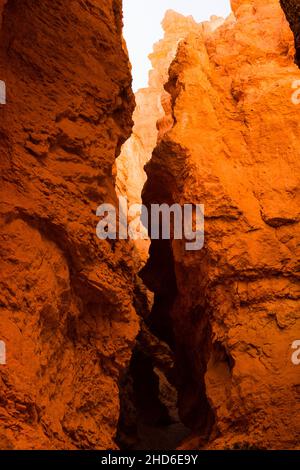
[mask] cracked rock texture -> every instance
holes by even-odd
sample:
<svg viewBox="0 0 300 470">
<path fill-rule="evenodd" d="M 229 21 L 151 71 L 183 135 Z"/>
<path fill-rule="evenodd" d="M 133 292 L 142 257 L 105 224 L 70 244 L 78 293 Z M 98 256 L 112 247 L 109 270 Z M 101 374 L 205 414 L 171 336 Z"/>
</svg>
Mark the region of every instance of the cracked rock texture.
<svg viewBox="0 0 300 470">
<path fill-rule="evenodd" d="M 0 79 L 5 80 L 7 88 L 7 104 L 0 107 L 0 131 L 1 177 L 0 210 L 1 214 L 0 339 L 7 343 L 7 366 L 0 366 L 0 449 L 21 449 L 116 448 L 115 437 L 119 415 L 119 379 L 128 365 L 139 326 L 133 302 L 136 268 L 131 246 L 126 242 L 100 242 L 96 237 L 96 208 L 103 202 L 116 202 L 115 183 L 112 169 L 120 148 L 131 132 L 134 98 L 131 89 L 130 67 L 122 36 L 121 0 L 42 0 L 9 0 L 0 2 L 1 25 L 0 38 Z"/>
<path fill-rule="evenodd" d="M 179 42 L 185 38 L 189 33 L 205 30 L 210 31 L 216 28 L 223 20 L 217 17 L 213 18 L 211 22 L 199 24 L 195 22 L 192 16 L 187 17 L 168 9 L 162 22 L 164 33 L 163 39 L 154 44 L 153 51 L 149 56 L 152 66 L 149 75 L 149 87 L 138 90 L 135 95 L 136 101 L 136 107 L 133 115 L 134 125 L 132 134 L 123 146 L 119 157 L 116 162 L 116 190 L 119 195 L 127 197 L 129 204 L 142 204 L 141 193 L 147 178 L 144 167 L 151 157 L 157 142 L 158 135 L 164 132 L 170 125 L 170 120 L 165 112 L 170 109 L 170 95 L 164 90 L 164 85 L 168 78 L 168 71 L 171 63 L 175 57 Z M 149 242 L 137 240 L 136 244 L 141 260 L 146 261 L 148 256 Z"/>
<path fill-rule="evenodd" d="M 155 294 L 152 322 L 156 332 L 171 345 L 176 355 L 180 415 L 186 425 L 193 429 L 194 437 L 183 443 L 183 448 L 259 448 L 263 449 L 300 448 L 300 386 L 299 369 L 291 362 L 291 343 L 300 337 L 299 233 L 300 207 L 300 107 L 292 103 L 292 82 L 300 79 L 300 71 L 294 63 L 294 40 L 278 0 L 234 1 L 232 5 L 234 14 L 213 32 L 206 29 L 190 34 L 180 43 L 176 57 L 171 66 L 166 90 L 170 93 L 172 105 L 165 119 L 169 122 L 146 168 L 148 179 L 142 197 L 146 204 L 153 202 L 205 204 L 205 245 L 203 251 L 185 252 L 184 241 L 152 242 L 150 259 L 142 275 Z"/>
<path fill-rule="evenodd" d="M 223 20 L 216 17 L 211 21 L 200 24 L 196 23 L 192 16 L 187 17 L 168 9 L 162 22 L 164 33 L 164 38 L 155 44 L 152 52 L 149 56 L 153 69 L 149 72 L 149 87 L 138 90 L 135 95 L 136 101 L 136 107 L 133 115 L 134 125 L 132 134 L 122 148 L 121 154 L 117 160 L 117 178 L 116 182 L 118 194 L 126 195 L 130 204 L 141 204 L 141 193 L 147 177 L 143 167 L 150 159 L 157 142 L 158 132 L 163 132 L 170 122 L 165 119 L 165 109 L 169 107 L 170 95 L 164 90 L 164 85 L 168 78 L 169 67 L 176 54 L 179 42 L 186 37 L 189 33 L 204 29 L 209 30 L 214 29 Z"/>
</svg>

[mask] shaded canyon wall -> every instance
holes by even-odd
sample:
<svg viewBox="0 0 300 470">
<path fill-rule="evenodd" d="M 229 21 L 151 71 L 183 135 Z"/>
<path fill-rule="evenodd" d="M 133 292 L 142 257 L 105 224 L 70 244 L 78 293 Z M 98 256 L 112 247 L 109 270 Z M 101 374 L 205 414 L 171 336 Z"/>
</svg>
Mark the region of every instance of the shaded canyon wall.
<svg viewBox="0 0 300 470">
<path fill-rule="evenodd" d="M 7 83 L 7 105 L 0 106 L 1 218 L 0 339 L 6 342 L 7 364 L 0 367 L 0 448 L 32 449 L 49 448 L 116 448 L 115 437 L 119 415 L 119 380 L 129 362 L 139 326 L 133 303 L 136 269 L 131 245 L 125 242 L 100 242 L 96 237 L 96 208 L 103 202 L 116 203 L 115 184 L 112 167 L 122 145 L 131 133 L 134 99 L 131 89 L 130 67 L 122 36 L 122 20 L 121 1 L 117 0 L 42 0 L 9 0 L 1 3 L 2 23 L 0 35 L 0 79 Z"/>
</svg>

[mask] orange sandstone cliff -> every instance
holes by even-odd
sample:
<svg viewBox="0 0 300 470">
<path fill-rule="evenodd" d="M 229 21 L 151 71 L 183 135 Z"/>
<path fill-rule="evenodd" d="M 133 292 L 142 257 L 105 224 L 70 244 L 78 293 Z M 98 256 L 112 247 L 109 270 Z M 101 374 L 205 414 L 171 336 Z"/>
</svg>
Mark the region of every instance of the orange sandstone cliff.
<svg viewBox="0 0 300 470">
<path fill-rule="evenodd" d="M 177 394 L 174 384 L 174 359 L 173 354 L 166 342 L 149 329 L 149 308 L 153 302 L 153 297 L 148 290 L 148 304 L 143 303 L 140 309 L 143 317 L 141 331 L 137 339 L 129 369 L 121 386 L 121 401 L 122 405 L 118 436 L 121 446 L 130 449 L 174 449 L 190 431 L 180 421 L 177 408 Z M 190 17 L 186 17 L 168 10 L 162 23 L 164 34 L 163 39 L 156 43 L 150 56 L 152 68 L 149 74 L 149 87 L 138 90 L 135 95 L 136 106 L 133 116 L 134 123 L 133 132 L 122 148 L 116 167 L 116 189 L 118 194 L 127 197 L 129 204 L 142 204 L 141 192 L 146 181 L 144 166 L 150 159 L 157 142 L 158 135 L 169 123 L 165 116 L 164 107 L 168 108 L 170 100 L 169 94 L 164 90 L 164 84 L 167 80 L 169 67 L 176 54 L 179 41 L 192 31 L 197 31 L 200 26 Z M 149 240 L 136 240 L 135 246 L 139 255 L 140 269 L 148 259 Z"/>
<path fill-rule="evenodd" d="M 149 87 L 138 90 L 135 95 L 136 101 L 136 107 L 133 114 L 134 127 L 131 136 L 123 146 L 121 153 L 117 161 L 117 175 L 116 184 L 118 194 L 126 196 L 131 204 L 141 204 L 141 193 L 147 177 L 143 167 L 150 159 L 157 142 L 158 132 L 162 132 L 170 124 L 165 114 L 164 108 L 168 109 L 170 98 L 169 94 L 165 91 L 164 86 L 168 78 L 169 67 L 175 57 L 179 43 L 190 33 L 204 30 L 211 31 L 222 23 L 224 19 L 215 17 L 212 21 L 199 24 L 195 22 L 192 16 L 186 17 L 168 9 L 162 22 L 164 37 L 154 45 L 153 51 L 149 56 L 152 66 L 149 75 Z"/>
<path fill-rule="evenodd" d="M 242 449 L 295 449 L 300 447 L 300 390 L 299 367 L 291 362 L 291 344 L 300 338 L 299 238 L 300 176 L 300 107 L 292 98 L 300 72 L 293 60 L 298 58 L 299 29 L 297 0 L 232 0 L 233 14 L 225 20 L 215 17 L 201 24 L 170 11 L 163 22 L 165 38 L 154 46 L 148 87 L 136 93 L 137 108 L 131 88 L 130 66 L 122 33 L 122 0 L 0 0 L 0 79 L 6 83 L 7 103 L 0 106 L 0 340 L 6 343 L 7 365 L 0 365 L 0 449 L 62 449 L 167 448 Z M 155 298 L 150 312 L 151 298 L 137 275 L 146 251 L 128 241 L 99 241 L 96 237 L 96 209 L 102 202 L 117 204 L 117 194 L 126 195 L 131 203 L 140 203 L 144 183 L 143 202 L 205 204 L 205 247 L 199 252 L 186 252 L 185 241 L 151 241 L 150 258 L 140 274 Z"/>
<path fill-rule="evenodd" d="M 185 252 L 184 241 L 153 241 L 150 250 L 151 257 L 143 273 L 144 280 L 156 294 L 150 322 L 154 332 L 168 342 L 175 354 L 180 417 L 194 431 L 194 437 L 183 443 L 183 448 L 238 449 L 300 448 L 300 371 L 291 361 L 291 344 L 300 337 L 299 235 L 300 205 L 300 107 L 292 103 L 293 82 L 300 79 L 300 71 L 294 63 L 293 37 L 278 0 L 233 0 L 232 5 L 234 14 L 215 30 L 192 33 L 180 43 L 176 57 L 171 66 L 166 90 L 171 95 L 171 106 L 166 118 L 172 125 L 163 133 L 146 169 L 148 177 L 142 198 L 147 205 L 154 202 L 205 204 L 205 245 L 203 251 Z"/>
<path fill-rule="evenodd" d="M 113 448 L 119 415 L 119 380 L 129 362 L 138 328 L 138 322 L 133 300 L 136 270 L 130 245 L 125 242 L 100 242 L 96 237 L 96 208 L 103 202 L 116 202 L 112 169 L 121 146 L 131 133 L 134 99 L 131 89 L 130 67 L 122 38 L 121 0 L 42 0 L 9 0 L 0 4 L 1 21 L 0 44 L 0 79 L 7 83 L 7 105 L 0 106 L 1 216 L 0 339 L 6 342 L 7 366 L 0 366 L 0 448 L 30 449 L 51 448 Z"/>
</svg>

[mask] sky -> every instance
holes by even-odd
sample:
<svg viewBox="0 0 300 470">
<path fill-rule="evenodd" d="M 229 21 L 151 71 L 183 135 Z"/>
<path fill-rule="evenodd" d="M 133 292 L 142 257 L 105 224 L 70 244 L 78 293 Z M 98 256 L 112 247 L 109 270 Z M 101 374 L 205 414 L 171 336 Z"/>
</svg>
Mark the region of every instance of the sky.
<svg viewBox="0 0 300 470">
<path fill-rule="evenodd" d="M 152 68 L 148 56 L 152 52 L 153 44 L 163 37 L 163 32 L 161 26 L 161 22 L 167 9 L 172 9 L 185 15 L 192 15 L 196 21 L 200 22 L 209 19 L 211 15 L 221 16 L 225 17 L 229 15 L 231 10 L 230 5 L 230 0 L 123 0 L 124 22 L 124 36 L 126 40 L 133 69 L 133 87 L 134 91 L 142 87 L 146 87 L 148 83 L 148 71 Z"/>
</svg>

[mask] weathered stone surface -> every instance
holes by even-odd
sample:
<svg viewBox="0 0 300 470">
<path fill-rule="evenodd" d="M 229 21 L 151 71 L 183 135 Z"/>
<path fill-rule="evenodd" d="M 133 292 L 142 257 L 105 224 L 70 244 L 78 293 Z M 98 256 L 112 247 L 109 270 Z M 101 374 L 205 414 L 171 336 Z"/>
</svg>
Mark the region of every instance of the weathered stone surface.
<svg viewBox="0 0 300 470">
<path fill-rule="evenodd" d="M 123 147 L 117 162 L 117 172 L 116 185 L 118 194 L 126 196 L 131 204 L 141 204 L 141 193 L 146 180 L 146 175 L 144 171 L 144 166 L 150 159 L 157 142 L 158 132 L 165 132 L 171 122 L 166 118 L 165 109 L 169 108 L 170 95 L 165 91 L 164 86 L 168 78 L 169 66 L 175 57 L 179 42 L 192 32 L 203 31 L 209 32 L 219 26 L 225 20 L 214 16 L 211 21 L 200 24 L 196 23 L 192 17 L 187 17 L 168 9 L 162 23 L 164 31 L 164 38 L 156 43 L 149 57 L 152 65 L 149 75 L 149 87 L 138 90 L 136 94 L 136 107 L 133 115 L 134 125 L 132 134 Z"/>
<path fill-rule="evenodd" d="M 0 340 L 7 342 L 7 365 L 0 365 L 0 449 L 116 448 L 117 426 L 127 446 L 172 447 L 187 431 L 178 420 L 176 404 L 178 390 L 180 416 L 194 436 L 183 443 L 182 448 L 299 448 L 300 434 L 299 369 L 291 362 L 291 343 L 300 338 L 299 239 L 299 167 L 300 107 L 292 103 L 293 83 L 300 80 L 300 71 L 293 62 L 295 53 L 293 37 L 277 0 L 232 0 L 233 14 L 226 20 L 215 17 L 201 25 L 169 11 L 164 21 L 165 37 L 154 48 L 148 89 L 138 91 L 133 134 L 129 141 L 134 103 L 126 47 L 122 38 L 121 0 L 43 0 L 0 0 L 0 77 L 7 85 L 7 105 L 0 105 L 0 259 Z M 145 202 L 205 203 L 206 209 L 206 239 L 203 251 L 186 253 L 183 241 L 152 242 L 150 261 L 141 274 L 156 296 L 152 313 L 147 316 L 148 301 L 136 274 L 141 263 L 131 242 L 99 242 L 95 234 L 97 206 L 103 202 L 116 204 L 116 192 L 128 196 L 130 203 L 138 203 L 145 178 L 142 167 L 149 159 L 158 137 L 159 141 L 147 170 L 148 178 L 143 197 Z M 282 1 L 298 45 L 297 2 Z M 140 326 L 136 312 L 144 312 L 144 324 L 136 341 Z M 117 182 L 115 160 L 126 139 L 117 167 Z M 125 415 L 120 417 L 120 394 Z"/>
<path fill-rule="evenodd" d="M 235 17 L 231 17 L 215 31 L 193 33 L 180 43 L 176 58 L 172 64 L 167 89 L 172 98 L 170 112 L 166 118 L 174 125 L 162 137 L 147 168 L 148 179 L 143 196 L 144 202 L 203 203 L 206 208 L 206 237 L 204 249 L 198 252 L 185 252 L 184 241 L 173 241 L 169 247 L 165 242 L 152 242 L 150 259 L 143 273 L 143 277 L 156 295 L 152 318 L 153 330 L 170 343 L 176 352 L 180 411 L 183 421 L 193 429 L 196 437 L 183 447 L 292 449 L 299 447 L 300 431 L 299 369 L 291 361 L 293 341 L 300 338 L 299 240 L 300 174 L 299 126 L 300 108 L 292 103 L 292 83 L 300 78 L 300 71 L 294 63 L 293 37 L 277 0 L 232 1 Z"/>
<path fill-rule="evenodd" d="M 134 98 L 131 91 L 130 67 L 122 38 L 121 0 L 74 0 L 67 2 L 60 0 L 9 0 L 0 4 L 2 10 L 2 24 L 0 36 L 0 78 L 7 84 L 7 104 L 0 107 L 1 213 L 0 339 L 7 343 L 7 366 L 0 366 L 0 448 L 27 449 L 52 448 L 113 448 L 119 413 L 119 379 L 128 364 L 139 327 L 133 303 L 134 279 L 136 268 L 130 245 L 126 242 L 99 242 L 96 237 L 96 208 L 103 202 L 116 202 L 112 168 L 121 146 L 131 133 Z"/>
<path fill-rule="evenodd" d="M 126 196 L 130 205 L 142 203 L 141 193 L 147 177 L 143 167 L 149 161 L 156 145 L 159 132 L 163 132 L 170 124 L 169 120 L 165 118 L 165 109 L 169 108 L 170 95 L 164 90 L 164 85 L 167 80 L 169 67 L 175 56 L 179 42 L 189 33 L 203 27 L 195 22 L 192 17 L 186 17 L 168 9 L 162 23 L 164 31 L 164 38 L 155 44 L 149 57 L 153 67 L 149 74 L 149 87 L 138 90 L 135 96 L 136 100 L 136 107 L 133 115 L 134 125 L 132 134 L 123 146 L 121 153 L 116 162 L 116 190 L 119 196 Z M 147 261 L 149 249 L 149 240 L 139 240 L 135 242 L 142 264 Z"/>
<path fill-rule="evenodd" d="M 149 87 L 141 89 L 136 93 L 136 107 L 133 115 L 134 125 L 132 134 L 123 147 L 120 156 L 117 160 L 117 177 L 116 184 L 118 193 L 126 196 L 131 204 L 141 204 L 141 193 L 146 180 L 146 174 L 144 171 L 144 165 L 148 162 L 157 143 L 158 129 L 157 121 L 165 117 L 163 105 L 165 100 L 169 100 L 169 96 L 164 89 L 164 85 L 168 77 L 168 70 L 171 63 L 175 56 L 179 41 L 185 37 L 189 32 L 198 30 L 200 26 L 190 17 L 186 17 L 170 10 L 166 14 L 162 24 L 165 32 L 164 38 L 154 45 L 153 51 L 149 57 L 153 67 L 149 74 Z"/>
<path fill-rule="evenodd" d="M 148 291 L 149 305 L 142 308 L 144 320 L 127 376 L 121 385 L 121 400 L 122 406 L 119 427 L 119 442 L 123 447 L 133 449 L 174 449 L 178 444 L 189 432 L 179 420 L 177 407 L 177 393 L 173 383 L 177 380 L 172 373 L 173 363 L 173 357 L 167 345 L 150 333 L 146 325 L 148 320 L 149 308 L 153 302 L 153 295 Z M 129 204 L 141 204 L 141 193 L 146 180 L 144 166 L 150 159 L 157 142 L 158 135 L 166 130 L 170 125 L 170 120 L 166 118 L 164 109 L 170 109 L 170 96 L 164 89 L 164 84 L 167 80 L 169 67 L 175 56 L 179 42 L 192 31 L 202 30 L 202 25 L 198 25 L 191 17 L 185 17 L 170 10 L 166 14 L 162 24 L 164 31 L 164 38 L 155 44 L 150 59 L 153 67 L 149 74 L 149 86 L 136 92 L 136 106 L 133 116 L 134 126 L 132 135 L 123 146 L 120 156 L 117 160 L 116 168 L 117 172 L 116 185 L 117 193 L 128 198 Z M 142 265 L 148 260 L 149 241 L 135 241 Z"/>
</svg>

